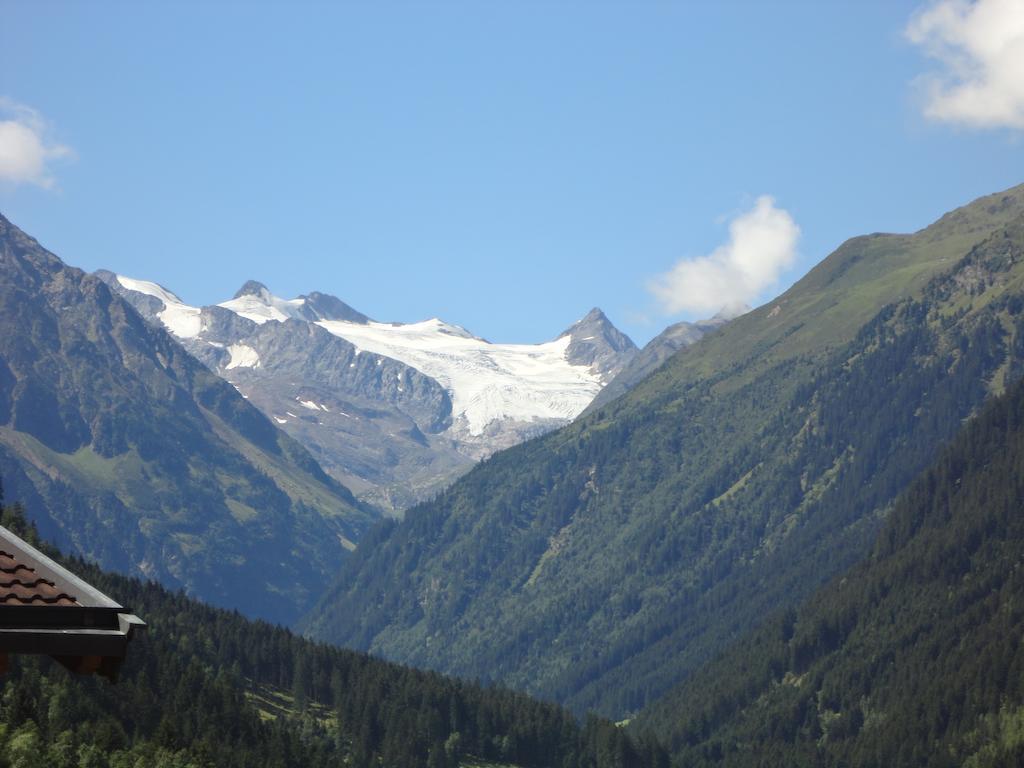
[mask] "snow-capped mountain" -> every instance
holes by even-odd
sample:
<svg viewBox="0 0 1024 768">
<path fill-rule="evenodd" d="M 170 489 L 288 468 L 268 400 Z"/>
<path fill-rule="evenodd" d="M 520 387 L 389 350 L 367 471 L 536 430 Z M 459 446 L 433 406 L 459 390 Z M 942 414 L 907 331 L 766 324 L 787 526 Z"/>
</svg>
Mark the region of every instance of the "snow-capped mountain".
<svg viewBox="0 0 1024 768">
<path fill-rule="evenodd" d="M 397 511 L 433 492 L 486 455 L 573 420 L 637 353 L 637 347 L 596 308 L 553 340 L 542 344 L 494 344 L 437 318 L 415 323 L 377 323 L 331 295 L 313 293 L 293 299 L 278 298 L 259 282 L 249 281 L 231 299 L 215 306 L 195 307 L 156 283 L 102 272 L 97 274 L 134 304 L 146 318 L 164 325 L 191 352 L 231 383 L 275 422 L 314 452 L 324 467 L 363 498 Z"/>
</svg>

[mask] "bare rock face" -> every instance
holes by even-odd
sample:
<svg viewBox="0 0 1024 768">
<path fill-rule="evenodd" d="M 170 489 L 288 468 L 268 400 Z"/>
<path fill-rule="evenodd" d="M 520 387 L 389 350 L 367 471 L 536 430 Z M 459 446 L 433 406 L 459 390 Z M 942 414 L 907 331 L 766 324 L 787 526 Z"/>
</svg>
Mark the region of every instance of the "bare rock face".
<svg viewBox="0 0 1024 768">
<path fill-rule="evenodd" d="M 636 356 L 639 351 L 631 339 L 616 328 L 599 308 L 595 308 L 559 336 L 569 335 L 571 340 L 567 350 L 567 359 L 573 364 L 590 366 L 592 371 L 602 379 L 602 383 L 606 384 L 615 378 Z"/>
</svg>

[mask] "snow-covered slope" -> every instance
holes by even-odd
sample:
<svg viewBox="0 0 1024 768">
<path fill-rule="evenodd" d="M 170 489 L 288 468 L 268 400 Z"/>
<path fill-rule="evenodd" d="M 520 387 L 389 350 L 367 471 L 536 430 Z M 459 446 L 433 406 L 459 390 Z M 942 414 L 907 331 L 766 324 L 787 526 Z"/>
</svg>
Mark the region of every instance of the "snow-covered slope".
<svg viewBox="0 0 1024 768">
<path fill-rule="evenodd" d="M 432 492 L 482 457 L 573 420 L 636 354 L 636 347 L 596 308 L 554 340 L 539 344 L 493 344 L 439 318 L 408 324 L 375 322 L 329 294 L 312 293 L 292 299 L 278 298 L 262 284 L 249 280 L 231 299 L 214 306 L 194 307 L 156 283 L 100 272 L 99 276 L 127 297 L 143 315 L 166 326 L 197 357 L 237 387 L 254 405 L 317 455 L 325 469 L 367 500 L 397 510 Z M 321 403 L 324 408 L 302 408 L 303 401 Z"/>
<path fill-rule="evenodd" d="M 180 338 L 193 338 L 201 332 L 200 313 L 200 308 L 187 305 L 178 298 L 175 294 L 152 282 L 133 279 L 118 275 L 116 279 L 121 286 L 130 291 L 134 291 L 151 297 L 162 303 L 164 308 L 157 312 L 157 317 L 170 332 Z"/>
<path fill-rule="evenodd" d="M 565 355 L 571 338 L 566 335 L 545 344 L 493 344 L 472 335 L 461 328 L 435 319 L 408 324 L 367 323 L 363 324 L 335 321 L 320 321 L 317 325 L 365 350 L 396 359 L 439 381 L 451 394 L 457 429 L 465 429 L 471 437 L 480 437 L 493 422 L 509 420 L 520 423 L 554 420 L 569 421 L 581 412 L 601 389 L 603 382 L 588 366 L 571 364 Z"/>
<path fill-rule="evenodd" d="M 582 412 L 611 377 L 587 365 L 573 364 L 566 356 L 572 337 L 572 327 L 555 340 L 540 344 L 494 344 L 473 335 L 460 327 L 435 318 L 415 323 L 356 322 L 341 320 L 319 320 L 315 323 L 332 334 L 353 343 L 358 349 L 398 360 L 439 382 L 451 394 L 456 428 L 478 438 L 496 421 L 530 422 L 569 421 Z M 262 285 L 251 280 L 234 298 L 217 305 L 258 324 L 309 318 L 305 297 L 286 300 L 273 295 Z M 173 293 L 155 283 L 117 275 L 117 280 L 124 288 L 151 296 L 161 301 L 165 307 L 155 315 L 176 337 L 192 339 L 202 334 L 201 309 L 187 305 Z M 259 357 L 248 345 L 230 345 L 231 358 L 224 369 L 258 366 Z"/>
<path fill-rule="evenodd" d="M 263 286 L 251 280 L 247 285 L 253 286 L 253 292 L 245 292 L 246 286 L 236 294 L 235 298 L 217 305 L 227 309 L 258 324 L 270 321 L 283 321 L 289 318 L 300 319 L 306 319 L 303 311 L 306 301 L 304 297 L 290 300 L 281 299 L 273 295 Z"/>
</svg>

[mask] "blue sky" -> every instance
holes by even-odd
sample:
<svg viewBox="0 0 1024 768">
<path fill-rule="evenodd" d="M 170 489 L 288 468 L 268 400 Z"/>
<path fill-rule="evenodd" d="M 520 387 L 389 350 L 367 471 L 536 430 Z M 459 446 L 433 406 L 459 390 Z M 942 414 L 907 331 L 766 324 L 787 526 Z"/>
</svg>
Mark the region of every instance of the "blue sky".
<svg viewBox="0 0 1024 768">
<path fill-rule="evenodd" d="M 741 283 L 751 303 L 761 302 L 791 283 L 848 237 L 872 231 L 911 231 L 975 197 L 1024 182 L 1024 70 L 1019 37 L 995 40 L 1024 17 L 1024 0 L 982 0 L 986 17 L 961 2 L 640 3 L 172 4 L 8 2 L 0 26 L 0 119 L 34 132 L 39 163 L 5 153 L 0 131 L 0 211 L 71 264 L 159 281 L 194 305 L 226 300 L 247 278 L 259 279 L 285 298 L 315 289 L 333 293 L 376 319 L 412 321 L 438 315 L 495 341 L 539 341 L 552 337 L 596 304 L 640 344 L 671 322 L 714 314 L 708 309 Z M 935 78 L 980 78 L 973 92 L 960 90 Z M 948 70 L 967 55 L 970 72 Z"/>
</svg>

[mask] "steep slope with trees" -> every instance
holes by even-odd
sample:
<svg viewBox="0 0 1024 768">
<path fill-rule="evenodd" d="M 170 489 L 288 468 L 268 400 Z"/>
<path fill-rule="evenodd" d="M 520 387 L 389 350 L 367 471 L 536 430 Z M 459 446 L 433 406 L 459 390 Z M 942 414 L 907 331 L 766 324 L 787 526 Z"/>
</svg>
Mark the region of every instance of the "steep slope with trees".
<svg viewBox="0 0 1024 768">
<path fill-rule="evenodd" d="M 734 321 L 677 356 L 630 393 L 557 433 L 495 456 L 434 501 L 412 510 L 403 523 L 375 529 L 305 625 L 311 633 L 422 666 L 493 679 L 616 717 L 638 711 L 776 608 L 793 605 L 864 554 L 893 500 L 986 398 L 1020 375 L 1024 349 L 1024 188 L 1019 187 L 961 208 L 914 235 L 874 235 L 850 240 L 777 300 Z"/>
<path fill-rule="evenodd" d="M 1024 762 L 1024 571 L 1024 384 L 1016 384 L 972 421 L 928 471 L 918 478 L 896 504 L 867 559 L 827 585 L 797 610 L 788 610 L 740 642 L 644 714 L 635 726 L 667 733 L 681 765 L 770 766 L 822 765 L 891 766 L 1017 766 Z"/>
<path fill-rule="evenodd" d="M 657 768 L 668 765 L 665 753 L 654 743 L 634 739 L 612 723 L 591 717 L 583 727 L 565 710 L 507 691 L 479 686 L 391 664 L 360 654 L 310 643 L 281 628 L 244 619 L 236 613 L 215 609 L 150 583 L 104 573 L 77 560 L 68 566 L 145 617 L 148 633 L 133 644 L 115 687 L 95 677 L 77 677 L 46 658 L 16 657 L 0 694 L 0 764 L 18 766 L 114 768 L 221 768 L 260 766 L 268 768 L 314 768 L 343 765 L 361 768 L 384 765 L 394 768 L 448 768 L 481 761 L 520 766 L 580 768 Z M 4 509 L 0 522 L 33 539 L 17 509 Z"/>
</svg>

